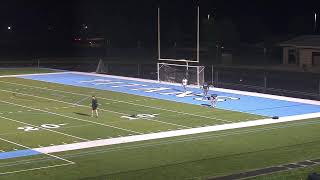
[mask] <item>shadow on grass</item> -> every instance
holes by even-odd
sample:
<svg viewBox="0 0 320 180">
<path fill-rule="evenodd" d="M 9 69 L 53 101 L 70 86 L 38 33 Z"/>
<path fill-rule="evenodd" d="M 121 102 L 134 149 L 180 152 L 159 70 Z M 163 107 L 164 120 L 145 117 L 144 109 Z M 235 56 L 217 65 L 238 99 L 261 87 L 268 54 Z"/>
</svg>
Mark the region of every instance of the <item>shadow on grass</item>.
<svg viewBox="0 0 320 180">
<path fill-rule="evenodd" d="M 72 112 L 78 115 L 85 116 L 89 116 L 87 117 L 91 116 L 88 114 L 76 112 Z"/>
<path fill-rule="evenodd" d="M 201 106 L 207 107 L 211 107 L 211 105 L 207 104 L 201 104 Z"/>
</svg>

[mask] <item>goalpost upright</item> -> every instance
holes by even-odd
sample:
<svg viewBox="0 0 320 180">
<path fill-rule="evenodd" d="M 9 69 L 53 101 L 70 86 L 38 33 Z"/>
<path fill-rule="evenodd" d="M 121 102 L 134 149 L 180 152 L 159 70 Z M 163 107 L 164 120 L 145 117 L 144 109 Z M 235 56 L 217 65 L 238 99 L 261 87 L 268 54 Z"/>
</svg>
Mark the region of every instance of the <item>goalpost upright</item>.
<svg viewBox="0 0 320 180">
<path fill-rule="evenodd" d="M 177 59 L 161 58 L 161 31 L 160 14 L 160 7 L 158 7 L 157 14 L 157 32 L 158 50 L 158 61 L 187 61 L 197 63 L 199 63 L 200 55 L 199 56 L 200 46 L 200 8 L 198 4 L 197 6 L 197 32 L 196 55 L 196 60 Z"/>
<path fill-rule="evenodd" d="M 196 45 L 196 60 L 179 59 L 161 58 L 161 33 L 160 12 L 160 7 L 158 7 L 157 12 L 157 38 L 158 44 L 157 42 L 158 48 L 158 61 L 157 65 L 158 77 L 158 81 L 161 81 L 161 77 L 160 72 L 161 72 L 161 68 L 169 66 L 171 66 L 171 70 L 174 67 L 179 67 L 177 71 L 182 71 L 180 68 L 184 66 L 186 68 L 185 75 L 187 77 L 189 70 L 190 72 L 190 68 L 194 71 L 193 69 L 196 69 L 196 77 L 197 85 L 201 85 L 203 83 L 204 79 L 204 67 L 202 66 L 198 66 L 199 61 L 200 57 L 199 50 L 200 52 L 200 8 L 198 3 L 197 8 L 197 33 L 196 38 L 197 36 Z M 189 65 L 192 63 L 198 64 L 196 65 Z M 180 63 L 185 63 L 185 65 L 180 65 L 182 64 Z M 166 70 L 164 72 L 168 73 Z M 175 74 L 179 74 L 177 73 L 172 73 Z"/>
</svg>

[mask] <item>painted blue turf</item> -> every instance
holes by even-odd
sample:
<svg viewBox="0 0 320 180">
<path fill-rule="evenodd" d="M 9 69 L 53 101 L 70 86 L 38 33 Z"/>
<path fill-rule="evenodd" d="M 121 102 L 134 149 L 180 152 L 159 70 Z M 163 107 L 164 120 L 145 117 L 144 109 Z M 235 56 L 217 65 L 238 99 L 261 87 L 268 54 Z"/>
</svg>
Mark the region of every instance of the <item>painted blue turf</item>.
<svg viewBox="0 0 320 180">
<path fill-rule="evenodd" d="M 188 88 L 188 91 L 192 91 L 193 95 L 186 97 L 178 97 L 173 94 L 160 94 L 163 93 L 172 93 L 176 92 L 183 93 L 182 87 L 173 85 L 161 84 L 160 83 L 144 82 L 136 80 L 126 80 L 113 77 L 104 77 L 92 75 L 78 74 L 70 72 L 71 73 L 57 74 L 35 75 L 21 76 L 21 78 L 36 80 L 54 83 L 99 89 L 136 95 L 160 99 L 184 103 L 199 105 L 206 105 L 210 102 L 195 100 L 195 97 L 200 97 L 193 94 L 201 94 L 201 90 L 196 88 Z M 320 106 L 294 102 L 251 96 L 219 92 L 212 90 L 210 90 L 208 94 L 216 94 L 219 96 L 225 96 L 229 97 L 240 98 L 240 100 L 229 100 L 221 102 L 218 102 L 217 107 L 222 109 L 247 113 L 271 117 L 276 116 L 280 117 L 310 113 L 320 112 Z M 167 89 L 155 92 L 146 92 L 147 90 L 142 88 L 161 88 L 169 88 Z M 129 87 L 125 85 L 131 85 L 133 84 L 137 84 L 139 85 Z"/>
<path fill-rule="evenodd" d="M 8 159 L 22 157 L 36 155 L 41 154 L 40 152 L 29 149 L 25 149 L 27 150 L 19 150 L 7 152 L 1 152 L 0 155 L 0 160 L 3 159 Z"/>
</svg>

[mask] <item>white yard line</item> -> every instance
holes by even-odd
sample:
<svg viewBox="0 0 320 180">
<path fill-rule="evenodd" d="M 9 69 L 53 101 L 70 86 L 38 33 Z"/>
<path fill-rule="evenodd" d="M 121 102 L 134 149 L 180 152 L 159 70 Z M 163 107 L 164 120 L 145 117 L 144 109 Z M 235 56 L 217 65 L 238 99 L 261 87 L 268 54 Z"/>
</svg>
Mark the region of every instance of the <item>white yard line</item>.
<svg viewBox="0 0 320 180">
<path fill-rule="evenodd" d="M 72 105 L 73 106 L 78 106 L 87 107 L 91 107 L 89 106 L 88 106 L 77 104 L 67 102 L 59 100 L 43 97 L 30 94 L 21 93 L 19 92 L 6 90 L 0 89 L 0 91 L 8 92 L 13 93 L 19 94 L 22 95 L 29 96 L 37 98 L 49 100 L 58 102 Z M 141 119 L 146 119 L 150 121 L 153 121 L 165 124 L 175 125 L 176 126 L 188 128 L 192 128 L 190 127 L 178 124 L 166 122 L 158 120 L 156 120 L 149 118 L 143 118 Z M 120 112 L 113 111 L 101 108 L 98 109 L 100 110 L 109 112 L 126 116 L 130 116 L 130 114 L 128 114 Z M 231 121 L 225 121 L 228 122 L 233 122 Z M 102 97 L 101 99 L 103 99 Z M 63 106 L 62 108 L 64 108 Z"/>
<path fill-rule="evenodd" d="M 52 132 L 66 136 L 78 139 L 85 141 L 86 141 L 90 140 L 88 139 L 83 138 L 68 134 L 57 131 L 50 129 L 44 128 L 40 126 L 38 126 L 31 124 L 20 121 L 13 119 L 1 116 L 0 117 L 0 118 L 4 119 L 18 123 L 26 125 L 33 127 L 34 127 L 48 131 Z"/>
<path fill-rule="evenodd" d="M 46 153 L 52 153 L 89 148 L 96 147 L 134 142 L 145 141 L 173 137 L 188 135 L 203 133 L 210 132 L 215 132 L 219 131 L 235 129 L 251 127 L 266 125 L 280 123 L 295 121 L 306 119 L 315 118 L 320 117 L 320 113 L 310 113 L 312 114 L 299 115 L 293 116 L 283 117 L 279 119 L 265 119 L 250 121 L 229 124 L 219 125 L 189 129 L 185 129 L 181 130 L 171 131 L 155 133 L 141 135 L 137 135 L 108 139 L 97 140 L 93 141 L 76 143 L 63 145 L 53 146 L 37 148 L 33 150 Z"/>
<path fill-rule="evenodd" d="M 4 139 L 0 137 L 0 140 L 4 141 L 8 143 L 13 144 L 20 147 L 24 147 L 23 148 L 32 150 L 32 148 L 26 146 L 18 143 L 16 143 L 12 141 Z M 70 163 L 73 163 L 74 165 L 74 162 L 68 160 L 57 156 L 53 155 L 49 153 L 42 153 L 48 156 L 53 157 L 60 160 Z"/>
<path fill-rule="evenodd" d="M 12 171 L 4 172 L 0 172 L 0 175 L 4 175 L 17 173 L 31 171 L 45 169 L 53 168 L 58 167 L 70 165 L 76 164 L 73 162 L 69 162 L 71 163 L 57 164 L 59 165 L 45 166 L 37 168 L 24 169 L 20 170 Z"/>
<path fill-rule="evenodd" d="M 230 121 L 214 117 L 203 116 L 201 115 L 190 113 L 178 111 L 168 109 L 157 107 L 145 105 L 133 103 L 131 102 L 119 100 L 102 97 L 98 97 L 101 99 L 113 101 L 115 102 L 128 104 L 137 106 L 151 108 L 151 109 L 155 109 L 163 111 L 171 112 L 179 114 L 187 115 L 197 117 L 208 119 L 225 122 L 226 122 L 230 123 L 234 121 Z M 80 93 L 76 93 L 67 91 L 53 89 L 40 87 L 35 86 L 31 86 L 22 84 L 9 82 L 5 81 L 0 81 L 1 82 L 5 83 L 10 84 L 18 85 L 33 88 L 40 89 L 52 91 L 59 92 L 76 95 L 83 96 L 88 96 L 88 95 Z"/>
<path fill-rule="evenodd" d="M 74 117 L 61 114 L 48 111 L 40 109 L 30 107 L 22 105 L 9 102 L 0 100 L 0 102 L 3 102 L 4 103 L 13 105 L 25 108 L 34 110 L 48 113 L 49 114 L 50 114 L 63 117 L 76 120 L 80 121 L 87 122 L 95 124 L 104 126 L 116 129 L 125 131 L 134 133 L 139 134 L 143 134 L 143 133 L 127 129 L 114 126 L 101 123 L 87 120 Z"/>
<path fill-rule="evenodd" d="M 86 151 L 82 151 L 73 153 L 69 153 L 61 156 L 61 157 L 68 158 L 82 157 L 88 155 L 95 155 L 101 153 L 112 152 L 124 150 L 128 150 L 142 148 L 153 147 L 165 145 L 172 144 L 187 142 L 203 140 L 205 140 L 213 138 L 218 138 L 233 135 L 239 135 L 253 133 L 279 129 L 291 127 L 295 127 L 303 125 L 310 125 L 315 123 L 301 122 L 295 122 L 295 123 L 280 125 L 281 126 L 262 127 L 254 129 L 250 129 L 241 131 L 228 131 L 217 134 L 205 134 L 197 136 L 189 136 L 177 139 L 161 141 L 160 142 L 156 142 L 152 141 L 147 143 L 139 144 L 131 144 L 124 146 L 109 147 L 101 149 L 95 149 Z M 51 160 L 51 159 L 47 157 L 45 158 L 36 158 L 29 160 L 23 160 L 16 162 L 14 162 L 15 164 L 28 163 L 35 161 L 39 162 L 40 161 L 46 161 Z M 4 163 L 0 163 L 0 167 L 6 166 L 9 164 Z M 318 122 L 315 124 L 319 124 L 319 120 Z"/>
</svg>

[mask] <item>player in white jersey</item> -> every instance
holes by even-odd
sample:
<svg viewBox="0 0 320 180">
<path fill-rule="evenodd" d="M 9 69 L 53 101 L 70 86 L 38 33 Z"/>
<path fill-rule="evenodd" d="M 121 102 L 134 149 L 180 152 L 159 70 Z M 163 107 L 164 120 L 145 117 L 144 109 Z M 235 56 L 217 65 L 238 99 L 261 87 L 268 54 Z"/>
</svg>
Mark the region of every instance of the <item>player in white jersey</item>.
<svg viewBox="0 0 320 180">
<path fill-rule="evenodd" d="M 216 104 L 218 100 L 217 95 L 216 94 L 212 94 L 210 97 L 211 107 L 214 108 L 215 108 Z"/>
<path fill-rule="evenodd" d="M 183 86 L 185 92 L 186 92 L 186 88 L 188 81 L 186 78 L 183 78 L 182 82 L 182 86 Z"/>
</svg>

